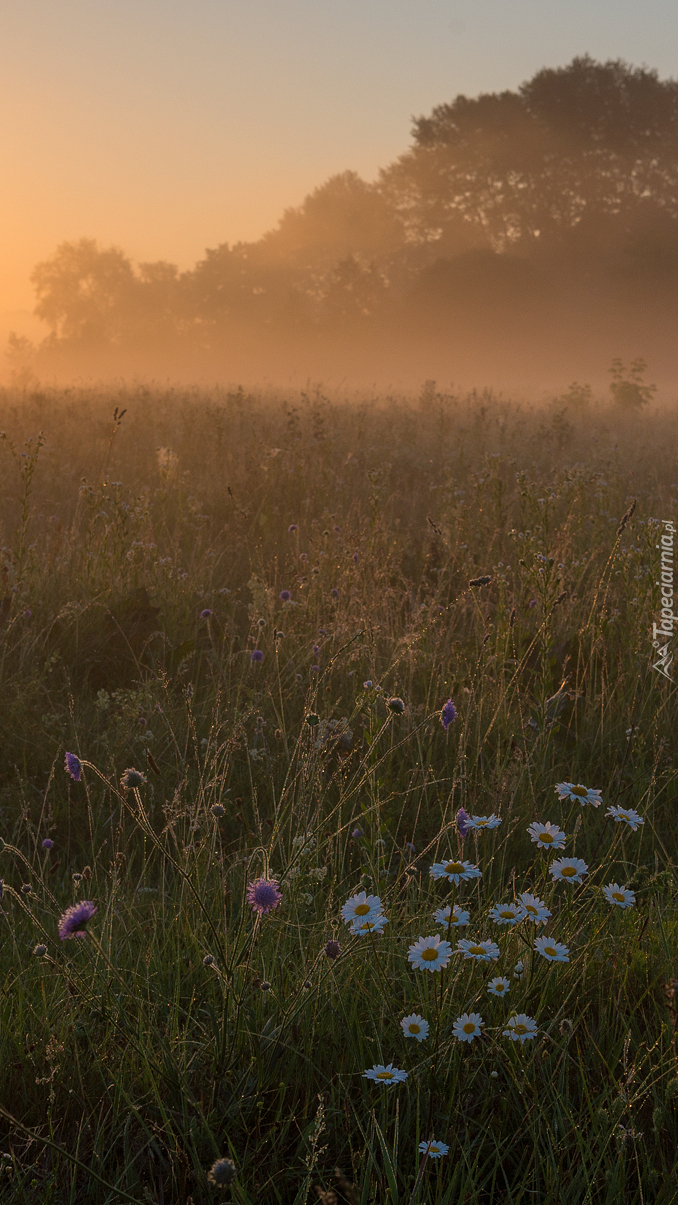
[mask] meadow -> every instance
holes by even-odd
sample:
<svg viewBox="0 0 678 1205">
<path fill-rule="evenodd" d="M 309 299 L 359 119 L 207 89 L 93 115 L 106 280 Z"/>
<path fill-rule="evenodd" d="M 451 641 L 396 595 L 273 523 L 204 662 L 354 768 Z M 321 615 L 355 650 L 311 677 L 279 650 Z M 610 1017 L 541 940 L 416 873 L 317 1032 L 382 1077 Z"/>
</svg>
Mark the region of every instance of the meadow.
<svg viewBox="0 0 678 1205">
<path fill-rule="evenodd" d="M 678 1198 L 676 686 L 652 669 L 662 521 L 676 519 L 678 413 L 675 406 L 628 413 L 576 386 L 537 405 L 488 392 L 444 392 L 428 381 L 417 397 L 287 389 L 41 388 L 1 392 L 0 785 L 0 1200 L 25 1205 L 153 1203 L 480 1205 L 668 1205 Z"/>
</svg>

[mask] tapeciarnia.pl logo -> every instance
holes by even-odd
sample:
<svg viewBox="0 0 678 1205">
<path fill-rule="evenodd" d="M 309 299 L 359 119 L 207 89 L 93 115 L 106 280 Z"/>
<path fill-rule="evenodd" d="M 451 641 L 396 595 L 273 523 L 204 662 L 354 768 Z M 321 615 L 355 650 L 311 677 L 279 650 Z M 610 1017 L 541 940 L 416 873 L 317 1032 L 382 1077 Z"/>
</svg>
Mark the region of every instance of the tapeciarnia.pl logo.
<svg viewBox="0 0 678 1205">
<path fill-rule="evenodd" d="M 658 652 L 658 660 L 652 665 L 652 669 L 657 671 L 671 681 L 673 680 L 669 670 L 673 660 L 673 654 L 669 650 L 674 631 L 674 624 L 678 618 L 673 612 L 674 592 L 673 586 L 674 578 L 674 550 L 675 528 L 673 520 L 662 520 L 662 532 L 659 543 L 655 546 L 660 550 L 660 579 L 655 582 L 661 589 L 661 618 L 659 624 L 654 623 L 652 628 L 653 646 Z"/>
</svg>

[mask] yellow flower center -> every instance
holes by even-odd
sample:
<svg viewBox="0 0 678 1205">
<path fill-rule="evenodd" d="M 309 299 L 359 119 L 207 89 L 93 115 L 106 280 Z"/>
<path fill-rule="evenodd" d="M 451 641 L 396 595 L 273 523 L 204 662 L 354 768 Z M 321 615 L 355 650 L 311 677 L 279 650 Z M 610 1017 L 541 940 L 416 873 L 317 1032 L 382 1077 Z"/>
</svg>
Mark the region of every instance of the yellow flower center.
<svg viewBox="0 0 678 1205">
<path fill-rule="evenodd" d="M 384 1071 L 382 1072 L 378 1072 L 376 1078 L 382 1080 L 390 1080 L 394 1078 L 392 1072 L 388 1071 Z"/>
<path fill-rule="evenodd" d="M 466 1022 L 463 1027 L 463 1031 L 468 1034 L 474 1032 L 475 1028 L 475 1024 L 471 1022 Z"/>
<path fill-rule="evenodd" d="M 549 832 L 545 832 L 539 835 L 539 840 L 543 843 L 550 843 L 554 840 L 553 835 Z"/>
<path fill-rule="evenodd" d="M 363 903 L 358 905 L 355 909 L 355 914 L 358 916 L 367 915 L 370 911 L 370 907 L 367 903 Z"/>
<path fill-rule="evenodd" d="M 420 1032 L 420 1026 L 415 1023 L 411 1023 L 408 1027 L 409 1032 L 415 1035 Z"/>
<path fill-rule="evenodd" d="M 537 911 L 538 911 L 536 907 L 532 905 L 525 905 L 526 911 L 531 914 L 533 915 L 537 915 Z"/>
<path fill-rule="evenodd" d="M 561 873 L 565 877 L 571 877 L 576 876 L 577 872 L 575 867 L 568 866 L 563 868 Z"/>
<path fill-rule="evenodd" d="M 512 910 L 506 910 L 500 911 L 500 917 L 507 919 L 513 919 L 515 914 Z"/>
<path fill-rule="evenodd" d="M 544 949 L 545 953 L 551 956 L 557 956 L 557 951 L 555 947 L 545 946 Z"/>
<path fill-rule="evenodd" d="M 515 1033 L 519 1034 L 523 1034 L 527 1032 L 527 1026 L 521 1023 L 517 1023 L 519 1024 L 514 1024 L 513 1028 Z"/>
<path fill-rule="evenodd" d="M 445 872 L 449 874 L 460 874 L 464 872 L 464 868 L 463 863 L 459 862 L 449 862 L 445 867 Z"/>
<path fill-rule="evenodd" d="M 438 949 L 429 947 L 423 950 L 421 954 L 422 960 L 428 962 L 437 960 L 438 954 Z"/>
<path fill-rule="evenodd" d="M 481 955 L 486 952 L 484 947 L 476 945 L 469 947 L 469 953 Z"/>
<path fill-rule="evenodd" d="M 588 794 L 588 789 L 581 785 L 576 785 L 571 790 L 571 794 L 575 795 L 579 797 L 586 797 Z"/>
<path fill-rule="evenodd" d="M 435 1145 L 431 1145 L 429 1148 L 429 1153 L 432 1154 L 439 1154 L 440 1152 L 439 1148 Z"/>
<path fill-rule="evenodd" d="M 625 898 L 623 894 L 619 892 L 612 892 L 612 896 L 614 900 L 620 902 L 624 902 Z"/>
<path fill-rule="evenodd" d="M 501 983 L 495 985 L 495 991 L 497 992 L 501 992 L 506 989 L 505 988 L 505 984 Z"/>
</svg>

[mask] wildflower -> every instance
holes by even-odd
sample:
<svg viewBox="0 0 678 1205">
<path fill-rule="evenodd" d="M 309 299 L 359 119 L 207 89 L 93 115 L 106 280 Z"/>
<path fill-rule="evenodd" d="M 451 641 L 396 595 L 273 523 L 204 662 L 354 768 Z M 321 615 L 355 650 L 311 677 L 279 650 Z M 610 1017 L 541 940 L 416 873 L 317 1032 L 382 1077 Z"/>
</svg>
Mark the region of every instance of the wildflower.
<svg viewBox="0 0 678 1205">
<path fill-rule="evenodd" d="M 501 818 L 492 813 L 490 816 L 482 816 L 472 815 L 466 822 L 467 829 L 481 829 L 485 828 L 492 829 L 497 828 L 501 823 Z"/>
<path fill-rule="evenodd" d="M 247 895 L 247 900 L 254 912 L 261 916 L 271 911 L 281 903 L 282 895 L 275 879 L 269 880 L 261 876 L 260 878 L 248 884 Z"/>
<path fill-rule="evenodd" d="M 458 942 L 456 947 L 457 951 L 463 953 L 465 959 L 472 959 L 485 962 L 498 959 L 500 952 L 499 946 L 495 943 L 488 940 L 480 942 L 476 942 L 472 940 L 464 939 Z"/>
<path fill-rule="evenodd" d="M 525 911 L 521 904 L 502 904 L 492 908 L 489 913 L 489 917 L 498 924 L 503 925 L 514 925 L 521 921 L 525 916 Z"/>
<path fill-rule="evenodd" d="M 413 842 L 405 842 L 405 848 L 408 852 L 412 853 L 416 853 L 416 848 Z"/>
<path fill-rule="evenodd" d="M 208 1182 L 219 1187 L 227 1186 L 235 1179 L 236 1173 L 235 1165 L 231 1159 L 227 1158 L 223 1158 L 215 1161 L 208 1173 Z"/>
<path fill-rule="evenodd" d="M 519 979 L 522 977 L 524 970 L 524 965 L 522 960 L 518 960 L 514 968 L 514 978 Z"/>
<path fill-rule="evenodd" d="M 463 881 L 481 877 L 481 872 L 478 868 L 467 861 L 451 860 L 445 863 L 434 863 L 430 868 L 430 876 L 435 879 L 445 878 L 450 882 L 457 884 Z"/>
<path fill-rule="evenodd" d="M 532 842 L 537 843 L 538 848 L 563 849 L 566 839 L 566 834 L 556 826 L 547 821 L 545 824 L 534 822 L 528 827 L 527 831 L 531 836 Z"/>
<path fill-rule="evenodd" d="M 533 599 L 529 600 L 528 605 L 529 609 L 533 609 L 537 604 L 539 599 L 535 598 L 531 598 Z"/>
<path fill-rule="evenodd" d="M 463 927 L 469 923 L 470 913 L 455 905 L 452 911 L 452 915 L 450 918 L 450 905 L 444 907 L 436 910 L 433 915 L 434 920 L 440 924 L 450 924 L 455 927 Z"/>
<path fill-rule="evenodd" d="M 363 836 L 363 830 L 358 826 L 353 829 L 351 834 L 352 838 L 356 840 Z"/>
<path fill-rule="evenodd" d="M 344 923 L 349 924 L 368 919 L 372 919 L 380 913 L 381 907 L 380 896 L 367 895 L 364 891 L 349 898 L 341 908 L 341 915 Z"/>
<path fill-rule="evenodd" d="M 120 780 L 121 785 L 126 788 L 136 788 L 148 782 L 144 774 L 132 767 L 128 767 L 124 772 Z"/>
<path fill-rule="evenodd" d="M 401 697 L 392 697 L 387 699 L 387 706 L 390 711 L 395 714 L 403 714 L 405 710 L 405 704 Z"/>
<path fill-rule="evenodd" d="M 463 839 L 471 827 L 470 823 L 470 817 L 463 807 L 458 810 L 455 819 L 461 836 Z"/>
<path fill-rule="evenodd" d="M 371 688 L 373 684 L 372 680 L 365 680 L 363 683 L 363 689 L 367 689 Z"/>
<path fill-rule="evenodd" d="M 66 751 L 64 761 L 65 770 L 75 782 L 80 782 L 82 777 L 82 768 L 80 760 L 75 754 Z"/>
<path fill-rule="evenodd" d="M 320 672 L 320 666 L 317 664 L 313 664 L 315 665 L 311 665 L 310 670 L 312 673 L 316 673 Z"/>
<path fill-rule="evenodd" d="M 599 789 L 594 789 L 588 788 L 580 784 L 565 783 L 556 784 L 555 789 L 560 799 L 566 799 L 574 802 L 578 802 L 583 806 L 589 803 L 596 808 L 602 803 L 602 791 Z"/>
<path fill-rule="evenodd" d="M 336 600 L 339 598 L 339 593 L 338 589 L 334 588 L 332 588 L 330 592 L 331 597 Z"/>
<path fill-rule="evenodd" d="M 291 599 L 291 594 L 289 590 L 285 589 L 279 593 L 279 599 L 284 602 L 289 602 Z"/>
<path fill-rule="evenodd" d="M 425 938 L 420 936 L 416 942 L 409 947 L 408 959 L 415 968 L 433 972 L 438 971 L 447 966 L 451 954 L 452 948 L 450 943 L 441 939 L 438 935 L 432 935 Z"/>
<path fill-rule="evenodd" d="M 54 847 L 54 841 L 48 838 L 45 838 L 42 843 L 42 848 L 48 851 Z"/>
<path fill-rule="evenodd" d="M 254 649 L 250 655 L 252 663 L 258 664 L 263 662 L 264 656 L 264 652 L 258 649 Z"/>
<path fill-rule="evenodd" d="M 213 611 L 208 608 L 204 608 L 200 613 L 200 619 L 207 620 L 212 617 Z"/>
<path fill-rule="evenodd" d="M 341 952 L 341 947 L 339 942 L 335 940 L 329 940 L 326 944 L 324 951 L 327 958 L 331 960 L 336 960 L 339 956 Z"/>
<path fill-rule="evenodd" d="M 220 804 L 214 804 L 211 808 L 211 814 L 216 818 L 220 818 L 224 816 L 226 812 L 226 810 L 224 806 Z"/>
<path fill-rule="evenodd" d="M 543 924 L 551 917 L 551 913 L 541 900 L 537 897 L 527 892 L 524 892 L 517 896 L 526 913 L 526 919 L 536 924 Z"/>
<path fill-rule="evenodd" d="M 391 1086 L 397 1083 L 404 1081 L 408 1075 L 406 1071 L 397 1069 L 391 1064 L 386 1066 L 378 1064 L 363 1072 L 363 1077 L 379 1082 L 387 1086 Z"/>
<path fill-rule="evenodd" d="M 536 1037 L 537 1029 L 536 1021 L 525 1014 L 512 1015 L 507 1024 L 508 1028 L 503 1031 L 503 1036 L 508 1037 L 514 1041 L 519 1041 L 523 1044 L 526 1040 Z"/>
<path fill-rule="evenodd" d="M 350 926 L 350 933 L 357 936 L 372 933 L 380 934 L 383 933 L 384 927 L 388 922 L 388 918 L 381 914 L 362 920 L 357 920 Z"/>
<path fill-rule="evenodd" d="M 421 1043 L 428 1036 L 429 1030 L 429 1023 L 424 1018 L 417 1014 L 411 1014 L 401 1020 L 401 1027 L 406 1038 L 412 1037 Z"/>
<path fill-rule="evenodd" d="M 209 966 L 214 965 L 215 961 L 213 954 L 206 954 L 202 961 L 204 966 Z"/>
<path fill-rule="evenodd" d="M 611 883 L 602 888 L 603 893 L 607 901 L 611 904 L 624 908 L 634 907 L 636 901 L 634 892 L 629 889 L 625 886 L 620 886 L 616 883 Z"/>
<path fill-rule="evenodd" d="M 481 1036 L 482 1030 L 483 1020 L 481 1015 L 475 1013 L 469 1014 L 465 1013 L 454 1022 L 453 1029 L 454 1036 L 460 1041 L 465 1041 L 471 1043 L 476 1037 Z"/>
<path fill-rule="evenodd" d="M 555 882 L 558 879 L 565 881 L 575 883 L 581 883 L 582 877 L 587 874 L 588 870 L 587 864 L 582 859 L 575 859 L 561 858 L 551 863 L 550 872 Z"/>
<path fill-rule="evenodd" d="M 58 926 L 59 937 L 62 941 L 77 937 L 83 938 L 87 935 L 82 927 L 90 920 L 97 910 L 97 906 L 91 901 L 83 901 L 68 908 L 59 919 Z"/>
<path fill-rule="evenodd" d="M 359 556 L 358 552 L 354 552 L 353 557 L 354 564 L 356 564 L 357 565 L 359 560 Z"/>
<path fill-rule="evenodd" d="M 423 1154 L 428 1155 L 428 1158 L 439 1158 L 449 1153 L 449 1146 L 443 1142 L 442 1143 L 433 1139 L 429 1142 L 423 1141 L 419 1144 L 418 1150 Z"/>
<path fill-rule="evenodd" d="M 644 819 L 640 816 L 638 812 L 632 809 L 615 806 L 611 806 L 604 815 L 611 817 L 617 822 L 625 821 L 634 832 L 637 830 L 638 826 L 644 824 Z"/>
<path fill-rule="evenodd" d="M 534 943 L 534 949 L 545 958 L 549 961 L 565 962 L 569 962 L 569 951 L 568 947 L 549 938 L 543 936 L 537 938 Z"/>
<path fill-rule="evenodd" d="M 448 699 L 441 711 L 441 722 L 444 730 L 447 731 L 449 727 L 458 717 L 458 713 L 456 708 L 452 699 Z"/>
<path fill-rule="evenodd" d="M 510 991 L 510 982 L 507 978 L 499 976 L 492 979 L 489 983 L 487 989 L 489 994 L 499 997 L 505 996 Z"/>
<path fill-rule="evenodd" d="M 288 529 L 288 533 L 290 533 L 294 532 L 298 530 L 298 525 L 295 523 L 293 523 L 289 525 Z"/>
<path fill-rule="evenodd" d="M 33 955 L 38 957 L 42 957 L 46 955 L 47 951 L 47 946 L 43 944 L 39 944 L 34 947 L 33 951 Z"/>
</svg>

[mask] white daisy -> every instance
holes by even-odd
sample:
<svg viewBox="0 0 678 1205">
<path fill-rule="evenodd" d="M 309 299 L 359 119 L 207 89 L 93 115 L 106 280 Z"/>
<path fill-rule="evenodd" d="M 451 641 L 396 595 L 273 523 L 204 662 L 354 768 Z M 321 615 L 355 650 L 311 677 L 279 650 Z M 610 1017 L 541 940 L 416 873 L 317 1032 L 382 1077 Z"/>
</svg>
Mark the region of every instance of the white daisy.
<svg viewBox="0 0 678 1205">
<path fill-rule="evenodd" d="M 555 789 L 560 799 L 566 799 L 574 802 L 578 802 L 583 806 L 589 804 L 597 808 L 602 802 L 602 791 L 599 789 L 594 789 L 588 788 L 580 784 L 566 783 L 556 784 Z"/>
<path fill-rule="evenodd" d="M 473 815 L 465 821 L 466 829 L 480 829 L 484 828 L 491 829 L 497 828 L 501 823 L 501 818 L 494 813 L 489 816 L 481 816 Z"/>
<path fill-rule="evenodd" d="M 381 934 L 384 930 L 384 926 L 388 923 L 388 919 L 383 915 L 378 914 L 363 920 L 357 920 L 351 925 L 350 930 L 351 935 L 367 935 L 371 933 Z"/>
<path fill-rule="evenodd" d="M 611 817 L 617 822 L 625 821 L 634 832 L 637 830 L 638 826 L 644 824 L 644 820 L 636 810 L 615 806 L 611 806 L 604 815 Z"/>
<path fill-rule="evenodd" d="M 484 1023 L 481 1015 L 475 1013 L 469 1014 L 465 1013 L 456 1020 L 453 1025 L 453 1032 L 455 1037 L 460 1041 L 471 1042 L 482 1033 L 482 1027 Z"/>
<path fill-rule="evenodd" d="M 553 862 L 550 867 L 550 872 L 554 880 L 560 880 L 572 883 L 581 883 L 583 875 L 587 875 L 588 869 L 587 865 L 582 859 L 560 858 Z"/>
<path fill-rule="evenodd" d="M 602 888 L 603 893 L 607 901 L 611 904 L 624 908 L 634 907 L 636 901 L 634 892 L 625 886 L 620 886 L 616 883 L 611 883 Z"/>
<path fill-rule="evenodd" d="M 527 892 L 523 892 L 517 897 L 524 908 L 526 913 L 526 919 L 536 924 L 544 924 L 551 916 L 551 912 L 539 898 Z"/>
<path fill-rule="evenodd" d="M 565 962 L 569 962 L 569 951 L 568 947 L 549 938 L 542 936 L 536 939 L 534 943 L 534 949 L 545 958 L 550 961 Z"/>
<path fill-rule="evenodd" d="M 441 939 L 439 935 L 433 935 L 424 938 L 420 936 L 416 942 L 409 947 L 408 959 L 415 968 L 433 972 L 438 971 L 447 966 L 452 950 L 451 943 Z"/>
<path fill-rule="evenodd" d="M 458 884 L 463 881 L 481 877 L 481 870 L 469 862 L 451 859 L 444 863 L 435 863 L 430 868 L 430 876 L 435 879 L 445 878 L 450 882 Z"/>
<path fill-rule="evenodd" d="M 528 827 L 527 831 L 531 836 L 531 841 L 537 843 L 539 848 L 552 849 L 560 849 L 564 848 L 566 837 L 565 832 L 559 829 L 557 825 L 554 825 L 547 821 L 545 824 L 538 822 L 534 822 Z"/>
<path fill-rule="evenodd" d="M 404 1081 L 408 1075 L 406 1071 L 395 1068 L 392 1063 L 388 1065 L 375 1065 L 363 1073 L 363 1077 L 370 1079 L 388 1086 Z"/>
<path fill-rule="evenodd" d="M 429 1030 L 429 1023 L 424 1018 L 417 1014 L 413 1014 L 404 1018 L 400 1023 L 406 1038 L 414 1038 L 420 1042 L 427 1038 Z"/>
<path fill-rule="evenodd" d="M 444 907 L 436 910 L 433 915 L 434 920 L 440 924 L 446 924 L 450 923 L 452 927 L 461 927 L 469 924 L 470 913 L 455 905 L 452 911 L 452 918 L 450 922 L 450 905 Z"/>
<path fill-rule="evenodd" d="M 527 1040 L 536 1036 L 537 1032 L 537 1028 L 536 1021 L 525 1014 L 518 1014 L 512 1016 L 507 1023 L 508 1028 L 503 1031 L 503 1036 L 508 1037 L 514 1041 L 519 1041 L 523 1043 Z"/>
<path fill-rule="evenodd" d="M 341 909 L 341 917 L 347 925 L 360 920 L 371 919 L 380 913 L 381 901 L 378 896 L 368 895 L 364 891 L 349 898 Z"/>
<path fill-rule="evenodd" d="M 488 993 L 498 997 L 504 996 L 510 991 L 510 981 L 504 977 L 494 977 L 489 983 L 487 989 Z"/>
<path fill-rule="evenodd" d="M 419 1145 L 418 1149 L 423 1154 L 428 1154 L 428 1158 L 439 1158 L 449 1153 L 449 1145 L 432 1139 L 430 1142 L 422 1141 Z"/>
<path fill-rule="evenodd" d="M 459 941 L 456 948 L 458 952 L 464 953 L 464 959 L 472 959 L 485 962 L 498 959 L 500 952 L 499 946 L 495 943 L 488 940 L 480 942 L 476 942 L 464 939 Z"/>
<path fill-rule="evenodd" d="M 492 908 L 489 913 L 490 918 L 500 925 L 515 925 L 525 918 L 526 912 L 523 906 L 519 904 L 510 903 L 498 905 Z"/>
</svg>

